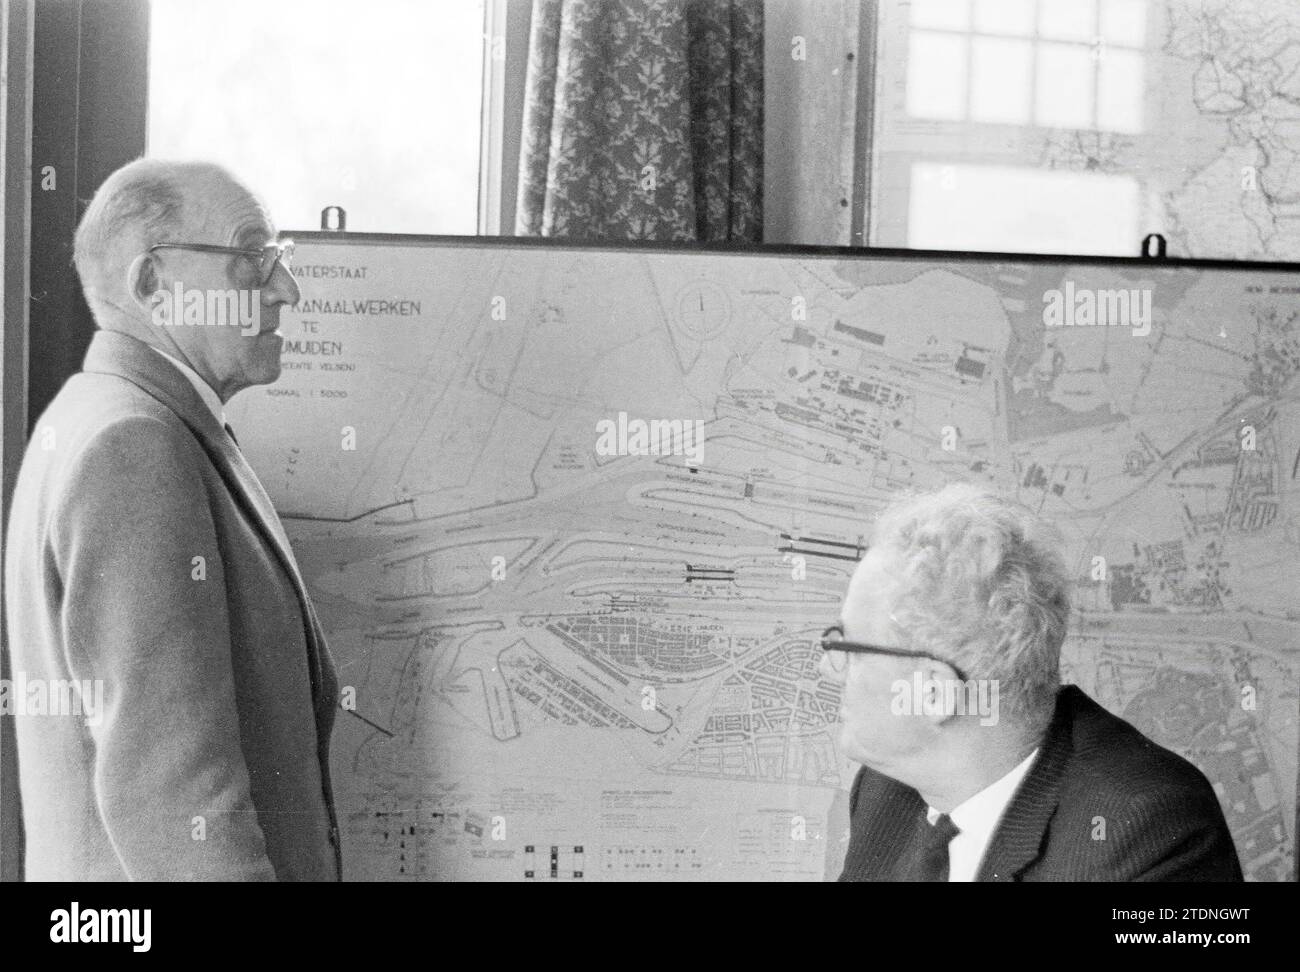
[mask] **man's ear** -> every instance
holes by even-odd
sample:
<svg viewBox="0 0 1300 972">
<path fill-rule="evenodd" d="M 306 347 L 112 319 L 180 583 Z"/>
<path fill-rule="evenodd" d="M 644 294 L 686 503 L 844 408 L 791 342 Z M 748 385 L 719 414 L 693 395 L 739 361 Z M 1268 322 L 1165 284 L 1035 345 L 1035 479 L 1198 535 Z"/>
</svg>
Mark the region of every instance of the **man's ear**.
<svg viewBox="0 0 1300 972">
<path fill-rule="evenodd" d="M 155 303 L 153 295 L 163 288 L 156 261 L 150 254 L 141 254 L 132 261 L 127 271 L 126 288 L 132 300 L 147 311 L 151 311 Z"/>
<path fill-rule="evenodd" d="M 919 670 L 921 675 L 921 697 L 919 711 L 936 726 L 946 722 L 965 710 L 965 687 L 952 666 L 938 659 L 925 658 L 922 662 Z"/>
</svg>

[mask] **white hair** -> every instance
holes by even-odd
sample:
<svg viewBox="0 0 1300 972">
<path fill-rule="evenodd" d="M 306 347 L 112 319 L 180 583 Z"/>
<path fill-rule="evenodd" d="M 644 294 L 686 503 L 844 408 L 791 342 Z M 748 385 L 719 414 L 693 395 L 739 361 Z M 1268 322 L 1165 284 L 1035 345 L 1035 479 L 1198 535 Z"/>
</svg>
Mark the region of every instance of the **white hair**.
<svg viewBox="0 0 1300 972">
<path fill-rule="evenodd" d="M 126 273 L 136 257 L 158 242 L 177 241 L 196 218 L 193 181 L 196 176 L 220 173 L 233 180 L 221 167 L 209 162 L 138 159 L 113 172 L 98 189 L 78 225 L 74 240 L 74 262 L 89 306 L 94 310 L 98 303 L 118 297 L 126 284 Z"/>
<path fill-rule="evenodd" d="M 1070 609 L 1070 579 L 1060 551 L 1061 537 L 1048 523 L 1023 506 L 982 487 L 955 483 L 935 492 L 905 497 L 888 506 L 878 517 L 871 542 L 892 554 L 899 582 L 891 611 L 902 644 L 960 666 L 968 679 L 997 679 L 1002 712 L 1029 730 L 1040 733 L 1050 721 L 1060 680 L 1059 667 L 1060 648 L 1066 634 Z"/>
</svg>

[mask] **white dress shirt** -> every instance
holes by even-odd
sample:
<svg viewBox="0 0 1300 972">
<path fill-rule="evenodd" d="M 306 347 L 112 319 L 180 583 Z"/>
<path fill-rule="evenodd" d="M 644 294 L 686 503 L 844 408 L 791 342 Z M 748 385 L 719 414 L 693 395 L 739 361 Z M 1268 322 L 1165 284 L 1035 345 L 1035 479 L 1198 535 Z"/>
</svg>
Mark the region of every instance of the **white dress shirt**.
<svg viewBox="0 0 1300 972">
<path fill-rule="evenodd" d="M 222 402 L 214 389 L 195 371 L 187 364 L 170 354 L 152 345 L 146 345 L 171 362 L 191 383 L 200 397 L 209 408 L 220 425 L 224 428 L 226 424 Z"/>
<path fill-rule="evenodd" d="M 1003 776 L 966 800 L 947 814 L 960 832 L 949 842 L 949 882 L 973 882 L 991 838 L 1023 778 L 1039 752 L 1037 748 L 1020 763 Z M 942 812 L 927 806 L 927 819 L 932 826 Z"/>
</svg>

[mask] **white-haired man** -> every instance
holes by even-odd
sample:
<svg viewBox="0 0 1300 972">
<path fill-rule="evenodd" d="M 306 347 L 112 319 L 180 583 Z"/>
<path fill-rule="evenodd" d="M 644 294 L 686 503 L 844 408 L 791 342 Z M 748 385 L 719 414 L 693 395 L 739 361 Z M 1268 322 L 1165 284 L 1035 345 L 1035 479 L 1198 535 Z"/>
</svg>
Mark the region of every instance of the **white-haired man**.
<svg viewBox="0 0 1300 972">
<path fill-rule="evenodd" d="M 73 256 L 97 329 L 80 372 L 69 379 L 37 423 L 23 462 L 11 507 L 5 575 L 9 641 L 14 667 L 31 684 L 76 684 L 83 702 L 78 713 L 18 718 L 17 735 L 26 842 L 26 876 L 35 880 L 281 879 L 338 880 L 341 867 L 327 751 L 339 691 L 328 651 L 280 521 L 223 419 L 222 407 L 240 389 L 275 381 L 280 373 L 279 310 L 300 297 L 269 217 L 252 193 L 214 164 L 138 160 L 111 174 L 92 200 L 77 231 Z"/>
<path fill-rule="evenodd" d="M 1059 654 L 1069 616 L 1069 579 L 1050 527 L 1020 506 L 974 486 L 953 485 L 937 492 L 901 500 L 881 513 L 869 549 L 851 579 L 839 622 L 825 633 L 820 668 L 826 677 L 842 682 L 841 745 L 861 765 L 850 795 L 851 836 L 840 881 L 1242 880 L 1238 859 L 1213 788 L 1196 768 L 1099 706 L 1076 687 L 1059 685 Z"/>
</svg>

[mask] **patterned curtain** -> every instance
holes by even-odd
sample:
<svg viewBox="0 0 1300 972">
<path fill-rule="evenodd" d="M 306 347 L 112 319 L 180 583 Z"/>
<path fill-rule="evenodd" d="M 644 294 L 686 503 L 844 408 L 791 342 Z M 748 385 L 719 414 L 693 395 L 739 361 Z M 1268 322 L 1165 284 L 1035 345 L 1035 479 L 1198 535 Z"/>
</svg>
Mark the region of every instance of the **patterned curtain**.
<svg viewBox="0 0 1300 972">
<path fill-rule="evenodd" d="M 590 239 L 641 239 L 661 241 L 762 241 L 763 62 L 763 0 L 534 0 L 523 124 L 516 234 Z"/>
</svg>

